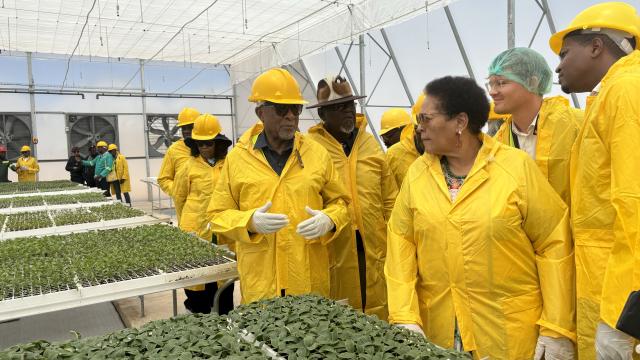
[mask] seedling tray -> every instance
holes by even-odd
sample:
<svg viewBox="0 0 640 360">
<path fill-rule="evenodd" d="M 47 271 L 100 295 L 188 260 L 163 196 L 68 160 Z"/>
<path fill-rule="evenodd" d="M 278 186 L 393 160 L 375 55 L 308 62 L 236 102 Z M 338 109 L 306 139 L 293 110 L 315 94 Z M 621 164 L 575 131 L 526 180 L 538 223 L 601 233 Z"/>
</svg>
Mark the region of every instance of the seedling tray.
<svg viewBox="0 0 640 360">
<path fill-rule="evenodd" d="M 0 214 L 12 214 L 26 212 L 32 212 L 50 210 L 62 210 L 83 208 L 113 204 L 117 203 L 117 201 L 111 200 L 107 200 L 100 202 L 92 202 L 78 203 L 47 205 L 36 206 L 22 207 L 13 207 L 0 209 Z"/>
</svg>

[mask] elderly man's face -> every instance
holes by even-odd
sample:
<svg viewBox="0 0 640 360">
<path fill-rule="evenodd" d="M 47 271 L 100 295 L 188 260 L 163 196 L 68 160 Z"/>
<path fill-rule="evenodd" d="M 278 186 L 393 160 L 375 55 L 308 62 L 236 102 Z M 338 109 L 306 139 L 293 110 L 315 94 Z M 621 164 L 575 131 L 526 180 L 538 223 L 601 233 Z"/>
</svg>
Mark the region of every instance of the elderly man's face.
<svg viewBox="0 0 640 360">
<path fill-rule="evenodd" d="M 299 120 L 299 116 L 302 110 L 302 105 L 292 104 L 274 104 L 268 102 L 256 109 L 256 114 L 264 124 L 264 128 L 268 138 L 277 141 L 287 141 L 293 139 L 298 128 Z"/>
<path fill-rule="evenodd" d="M 318 112 L 324 123 L 324 127 L 331 133 L 339 133 L 350 134 L 355 130 L 356 108 L 355 101 L 350 101 L 348 102 L 325 106 L 318 109 Z"/>
</svg>

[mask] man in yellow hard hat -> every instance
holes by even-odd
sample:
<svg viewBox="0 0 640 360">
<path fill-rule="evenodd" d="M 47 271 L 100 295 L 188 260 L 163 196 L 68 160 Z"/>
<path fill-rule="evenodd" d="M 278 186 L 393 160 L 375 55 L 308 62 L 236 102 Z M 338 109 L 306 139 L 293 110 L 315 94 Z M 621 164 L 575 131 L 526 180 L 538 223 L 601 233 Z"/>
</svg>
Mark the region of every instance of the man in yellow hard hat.
<svg viewBox="0 0 640 360">
<path fill-rule="evenodd" d="M 489 75 L 487 89 L 493 101 L 496 114 L 507 114 L 505 121 L 495 136 L 498 141 L 525 151 L 536 163 L 549 182 L 565 203 L 569 205 L 569 160 L 572 147 L 580 127 L 578 112 L 571 108 L 568 99 L 562 96 L 542 97 L 551 90 L 553 73 L 543 56 L 534 50 L 527 48 L 513 48 L 504 51 L 495 58 L 489 67 Z"/>
<path fill-rule="evenodd" d="M 584 123 L 572 149 L 570 170 L 571 214 L 576 259 L 578 352 L 581 359 L 631 359 L 634 341 L 632 335 L 640 338 L 640 299 L 633 300 L 632 291 L 640 290 L 640 171 L 640 158 L 636 152 L 640 147 L 640 53 L 637 49 L 640 41 L 640 20 L 634 7 L 626 3 L 608 2 L 592 6 L 579 13 L 566 28 L 550 37 L 550 48 L 561 57 L 556 72 L 564 92 L 590 92 L 586 105 Z M 623 308 L 629 299 L 629 312 L 623 312 Z"/>
<path fill-rule="evenodd" d="M 18 176 L 18 182 L 36 182 L 36 174 L 40 171 L 39 165 L 36 158 L 31 155 L 31 148 L 27 145 L 25 145 L 20 148 L 21 156 L 17 160 L 15 166 L 15 170 Z"/>
<path fill-rule="evenodd" d="M 409 167 L 418 157 L 424 153 L 424 145 L 417 130 L 417 125 L 416 116 L 419 112 L 425 99 L 425 94 L 421 92 L 412 108 L 412 124 L 403 128 L 400 138 L 400 142 L 390 147 L 387 151 L 386 156 L 386 160 L 396 180 L 396 185 L 400 188 Z"/>
<path fill-rule="evenodd" d="M 178 122 L 177 126 L 180 128 L 183 138 L 173 143 L 167 150 L 163 159 L 157 181 L 162 190 L 168 195 L 173 198 L 174 179 L 177 174 L 190 158 L 191 151 L 184 141 L 191 137 L 191 133 L 196 119 L 200 114 L 196 109 L 187 107 L 182 109 L 178 116 Z M 182 209 L 182 205 L 176 203 L 176 215 L 179 222 Z"/>
<path fill-rule="evenodd" d="M 366 132 L 367 122 L 364 115 L 356 113 L 355 100 L 363 96 L 354 96 L 350 85 L 343 77 L 329 77 L 319 81 L 317 95 L 318 103 L 307 108 L 318 108 L 318 114 L 322 122 L 308 130 L 310 137 L 327 149 L 352 199 L 349 208 L 351 219 L 351 226 L 347 227 L 332 244 L 332 297 L 339 300 L 347 298 L 353 307 L 378 316 L 381 320 L 386 320 L 388 316 L 386 285 L 384 274 L 384 264 L 386 256 L 386 224 L 392 210 L 397 194 L 397 185 L 386 161 L 384 153 L 371 133 Z"/>
<path fill-rule="evenodd" d="M 400 141 L 401 132 L 407 125 L 411 124 L 411 117 L 404 109 L 398 108 L 391 108 L 383 113 L 381 120 L 381 130 L 379 134 L 382 138 L 387 149 Z"/>
<path fill-rule="evenodd" d="M 346 204 L 349 198 L 327 151 L 319 144 L 298 132 L 299 116 L 305 103 L 295 78 L 284 69 L 274 68 L 258 76 L 253 84 L 249 101 L 256 103 L 256 114 L 260 120 L 242 135 L 238 144 L 228 154 L 212 197 L 208 212 L 213 231 L 221 242 L 235 242 L 243 303 L 280 296 L 313 293 L 329 297 L 329 245 L 349 221 Z"/>
</svg>

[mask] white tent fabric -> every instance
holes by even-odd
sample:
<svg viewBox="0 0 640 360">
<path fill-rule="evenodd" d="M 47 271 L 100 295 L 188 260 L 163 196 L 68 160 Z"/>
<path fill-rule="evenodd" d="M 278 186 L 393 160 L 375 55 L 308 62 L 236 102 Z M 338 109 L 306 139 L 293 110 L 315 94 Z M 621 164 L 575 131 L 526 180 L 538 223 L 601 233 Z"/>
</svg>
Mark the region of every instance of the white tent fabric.
<svg viewBox="0 0 640 360">
<path fill-rule="evenodd" d="M 372 29 L 390 24 L 424 12 L 426 2 L 429 10 L 447 5 L 450 0 L 412 0 L 398 1 L 376 0 L 189 0 L 44 0 L 34 1 L 4 0 L 0 12 L 0 23 L 3 29 L 0 33 L 0 45 L 3 50 L 94 57 L 125 58 L 232 65 L 234 82 L 246 79 L 263 69 L 285 63 L 291 63 L 302 56 L 318 52 Z"/>
</svg>

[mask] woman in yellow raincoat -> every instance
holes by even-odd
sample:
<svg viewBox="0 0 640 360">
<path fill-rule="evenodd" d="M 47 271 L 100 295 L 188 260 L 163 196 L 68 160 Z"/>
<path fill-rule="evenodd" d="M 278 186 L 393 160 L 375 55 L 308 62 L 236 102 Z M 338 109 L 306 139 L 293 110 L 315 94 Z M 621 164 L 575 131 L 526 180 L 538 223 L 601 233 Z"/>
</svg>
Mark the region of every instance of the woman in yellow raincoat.
<svg viewBox="0 0 640 360">
<path fill-rule="evenodd" d="M 122 201 L 122 195 L 125 199 L 125 202 L 131 206 L 131 200 L 130 196 L 131 188 L 129 172 L 128 163 L 124 155 L 121 154 L 115 144 L 110 144 L 107 149 L 114 159 L 112 172 L 107 176 L 110 177 L 113 173 L 113 177 L 110 183 L 110 187 L 111 193 L 116 195 L 117 200 Z"/>
<path fill-rule="evenodd" d="M 489 111 L 489 104 L 483 90 L 470 78 L 446 77 L 429 82 L 425 90 L 427 97 L 419 115 L 420 134 L 425 146 L 425 154 L 410 166 L 398 196 L 388 227 L 388 250 L 385 271 L 388 282 L 390 322 L 424 334 L 437 345 L 473 352 L 474 358 L 507 359 L 532 359 L 534 355 L 545 354 L 547 359 L 572 356 L 575 337 L 575 283 L 573 250 L 569 228 L 568 209 L 527 154 L 502 144 L 481 133 Z"/>
<path fill-rule="evenodd" d="M 211 241 L 215 239 L 208 225 L 206 213 L 215 185 L 220 175 L 228 147 L 231 145 L 231 141 L 221 134 L 222 129 L 217 118 L 209 114 L 202 114 L 196 118 L 191 137 L 184 141 L 191 150 L 191 157 L 179 171 L 174 179 L 172 192 L 177 205 L 182 208 L 178 226 L 183 230 L 197 234 L 200 238 Z M 210 313 L 217 286 L 216 282 L 185 289 L 186 299 L 184 303 L 186 308 L 191 312 Z M 232 309 L 232 301 L 222 301 L 225 305 L 221 312 Z"/>
</svg>

